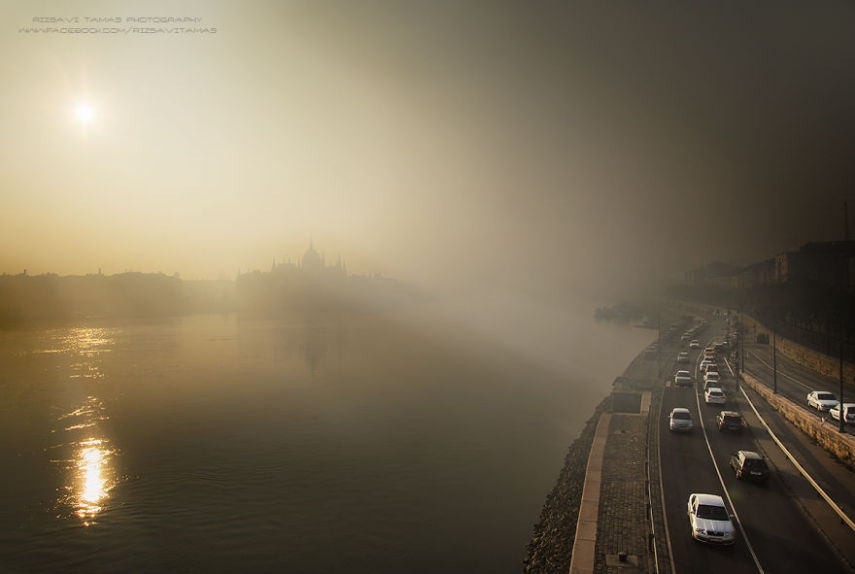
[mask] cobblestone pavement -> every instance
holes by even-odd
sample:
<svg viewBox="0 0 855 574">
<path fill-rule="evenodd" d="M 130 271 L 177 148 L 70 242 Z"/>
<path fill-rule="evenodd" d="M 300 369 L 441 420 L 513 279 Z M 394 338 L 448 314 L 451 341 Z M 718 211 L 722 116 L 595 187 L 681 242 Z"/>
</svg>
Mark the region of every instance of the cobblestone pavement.
<svg viewBox="0 0 855 574">
<path fill-rule="evenodd" d="M 656 443 L 651 441 L 651 418 L 658 415 L 658 407 L 663 379 L 655 362 L 639 358 L 627 368 L 622 381 L 615 384 L 615 396 L 625 392 L 648 393 L 638 412 L 632 414 L 615 412 L 611 419 L 603 460 L 602 483 L 598 519 L 594 573 L 626 574 L 655 571 L 654 559 L 658 558 L 660 573 L 670 572 L 667 542 L 664 537 L 665 530 L 659 490 Z M 659 536 L 655 539 L 656 551 L 654 555 L 650 535 L 653 528 Z M 648 494 L 648 464 L 651 465 L 651 488 Z M 651 530 L 651 507 L 654 526 Z M 648 444 L 652 445 L 648 455 Z"/>
<path fill-rule="evenodd" d="M 615 413 L 611 419 L 603 464 L 603 479 L 598 517 L 595 573 L 627 572 L 627 565 L 639 565 L 642 571 L 647 571 L 647 548 L 648 534 L 647 503 L 645 475 L 646 416 Z M 620 562 L 618 555 L 621 551 L 627 554 L 626 562 Z"/>
</svg>

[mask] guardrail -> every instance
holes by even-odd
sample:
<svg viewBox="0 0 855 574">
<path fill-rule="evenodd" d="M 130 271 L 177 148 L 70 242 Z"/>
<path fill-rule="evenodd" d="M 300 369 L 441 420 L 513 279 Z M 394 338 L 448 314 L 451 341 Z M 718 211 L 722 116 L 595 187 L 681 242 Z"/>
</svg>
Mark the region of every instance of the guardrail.
<svg viewBox="0 0 855 574">
<path fill-rule="evenodd" d="M 667 518 L 664 511 L 665 506 L 662 479 L 662 471 L 659 447 L 659 426 L 662 416 L 663 389 L 660 387 L 653 390 L 651 394 L 653 402 L 648 412 L 645 452 L 645 465 L 647 501 L 647 509 L 649 525 L 649 550 L 652 554 L 652 564 L 655 574 L 671 573 L 675 572 L 673 552 L 667 530 Z M 651 447 L 655 447 L 657 483 L 659 498 L 658 502 L 654 500 L 651 466 L 652 456 Z M 659 508 L 664 526 L 664 532 L 657 532 L 655 510 Z M 663 557 L 659 552 L 657 545 L 660 541 L 664 541 L 666 550 Z"/>
</svg>

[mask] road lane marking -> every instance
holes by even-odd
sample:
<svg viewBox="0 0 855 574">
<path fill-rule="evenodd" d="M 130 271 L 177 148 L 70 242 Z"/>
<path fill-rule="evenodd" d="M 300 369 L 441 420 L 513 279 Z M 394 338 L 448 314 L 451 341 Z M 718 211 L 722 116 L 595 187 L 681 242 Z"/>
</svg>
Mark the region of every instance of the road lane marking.
<svg viewBox="0 0 855 574">
<path fill-rule="evenodd" d="M 808 481 L 822 498 L 824 499 L 840 518 L 845 523 L 855 532 L 855 524 L 816 482 L 793 456 L 771 429 L 757 410 L 755 406 L 743 389 L 740 387 L 741 392 L 764 427 L 773 440 L 781 449 L 785 455 Z M 729 363 L 725 360 L 728 368 L 734 373 Z"/>
<path fill-rule="evenodd" d="M 668 524 L 664 493 L 663 470 L 661 459 L 661 420 L 662 408 L 665 396 L 664 390 L 661 395 L 658 407 L 657 420 L 658 429 L 657 438 L 657 451 L 658 473 L 664 530 L 668 551 L 671 570 L 672 574 L 676 574 L 676 569 L 674 556 Z M 657 557 L 656 570 L 658 573 L 658 559 Z M 655 532 L 654 534 L 654 553 L 655 551 Z"/>
<path fill-rule="evenodd" d="M 755 564 L 760 574 L 766 574 L 761 565 L 757 556 L 749 540 L 734 504 L 730 496 L 717 463 L 706 431 L 700 404 L 699 394 L 696 389 L 695 395 L 698 411 L 698 416 L 706 445 L 723 491 L 727 499 L 743 538 Z M 695 369 L 697 377 L 699 371 L 700 355 L 699 354 Z"/>
<path fill-rule="evenodd" d="M 778 375 L 783 377 L 802 387 L 804 389 L 810 391 L 814 390 L 813 388 L 801 382 L 793 377 L 782 371 L 778 370 Z M 772 366 L 767 363 L 759 356 L 756 353 L 752 352 L 750 354 L 759 362 L 771 370 Z M 729 368 L 731 366 L 727 363 Z"/>
</svg>

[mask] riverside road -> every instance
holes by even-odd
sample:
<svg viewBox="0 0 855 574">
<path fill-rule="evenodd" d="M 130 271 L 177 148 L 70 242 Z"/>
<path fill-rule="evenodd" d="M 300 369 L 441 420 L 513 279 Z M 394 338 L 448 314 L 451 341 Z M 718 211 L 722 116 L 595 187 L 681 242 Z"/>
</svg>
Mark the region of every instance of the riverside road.
<svg viewBox="0 0 855 574">
<path fill-rule="evenodd" d="M 786 458 L 771 438 L 741 391 L 727 365 L 720 366 L 727 402 L 725 406 L 704 404 L 702 382 L 690 387 L 678 387 L 666 382 L 660 412 L 654 414 L 654 423 L 659 425 L 659 450 L 665 507 L 674 568 L 678 572 L 851 572 L 851 549 L 855 547 L 855 533 L 840 525 L 809 484 Z M 816 473 L 831 491 L 832 498 L 843 496 L 849 502 L 855 489 L 855 475 L 805 441 L 794 436 L 799 433 L 783 421 L 755 394 L 747 394 L 772 429 L 780 428 L 786 442 L 794 444 L 794 456 L 807 460 L 808 472 Z M 690 536 L 686 501 L 694 491 L 722 495 L 735 517 L 737 540 L 733 547 L 716 547 L 696 542 Z M 761 485 L 737 480 L 729 464 L 730 454 L 739 449 L 756 451 L 766 456 L 772 470 L 768 483 Z M 829 385 L 805 381 L 804 373 L 779 355 L 778 365 L 788 374 L 778 376 L 779 388 L 787 388 L 793 401 L 804 402 L 804 385 L 825 390 Z M 666 416 L 674 406 L 689 408 L 695 422 L 695 431 L 689 434 L 670 433 Z M 714 417 L 723 409 L 740 411 L 747 424 L 742 434 L 719 433 Z M 757 348 L 747 348 L 746 369 L 765 381 L 769 373 L 762 373 Z M 724 321 L 713 321 L 700 343 L 722 339 L 726 329 Z M 700 350 L 689 351 L 696 381 L 703 381 L 697 367 Z M 676 342 L 663 346 L 663 352 L 676 354 L 681 343 Z M 844 505 L 852 512 L 855 506 Z"/>
</svg>

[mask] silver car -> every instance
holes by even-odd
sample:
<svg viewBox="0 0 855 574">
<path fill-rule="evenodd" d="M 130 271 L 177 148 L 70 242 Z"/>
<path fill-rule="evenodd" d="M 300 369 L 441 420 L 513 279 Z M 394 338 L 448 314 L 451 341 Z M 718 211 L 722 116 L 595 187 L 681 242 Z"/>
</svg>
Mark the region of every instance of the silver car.
<svg viewBox="0 0 855 574">
<path fill-rule="evenodd" d="M 694 381 L 691 374 L 688 370 L 678 370 L 674 376 L 674 381 L 675 385 L 687 385 L 692 386 Z"/>
<path fill-rule="evenodd" d="M 669 430 L 676 432 L 691 432 L 693 429 L 693 420 L 690 411 L 686 408 L 678 408 L 673 408 L 669 415 Z"/>
<path fill-rule="evenodd" d="M 688 507 L 688 514 L 692 537 L 697 540 L 705 542 L 723 544 L 733 544 L 735 540 L 735 529 L 730 515 L 725 506 L 721 496 L 710 494 L 694 493 L 689 496 Z"/>
<path fill-rule="evenodd" d="M 828 411 L 837 406 L 839 402 L 833 393 L 824 391 L 817 391 L 815 390 L 808 394 L 807 397 L 808 406 L 816 409 L 821 412 Z"/>
<path fill-rule="evenodd" d="M 704 373 L 704 378 L 705 388 L 707 388 L 708 383 L 711 386 L 721 387 L 720 377 L 718 372 L 712 372 L 708 370 Z"/>
<path fill-rule="evenodd" d="M 708 359 L 704 358 L 700 363 L 699 366 L 699 370 L 702 372 L 706 372 L 707 368 L 708 367 L 716 364 L 714 359 Z"/>
<path fill-rule="evenodd" d="M 705 404 L 726 404 L 726 396 L 722 389 L 717 387 L 709 387 L 704 394 Z"/>
<path fill-rule="evenodd" d="M 855 403 L 843 403 L 842 407 L 845 414 L 844 423 L 855 424 Z M 829 410 L 832 419 L 839 421 L 840 417 L 841 405 L 839 404 Z"/>
</svg>

